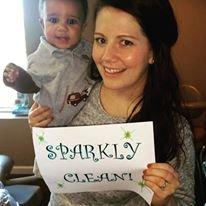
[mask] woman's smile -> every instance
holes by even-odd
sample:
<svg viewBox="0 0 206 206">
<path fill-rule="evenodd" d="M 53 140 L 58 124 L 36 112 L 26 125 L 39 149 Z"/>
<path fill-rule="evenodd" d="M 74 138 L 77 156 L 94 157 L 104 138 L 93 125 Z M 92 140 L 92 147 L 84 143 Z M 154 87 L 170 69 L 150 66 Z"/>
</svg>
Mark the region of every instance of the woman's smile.
<svg viewBox="0 0 206 206">
<path fill-rule="evenodd" d="M 125 71 L 127 69 L 119 69 L 115 68 L 103 67 L 105 72 L 105 74 L 113 75 L 121 73 Z"/>
</svg>

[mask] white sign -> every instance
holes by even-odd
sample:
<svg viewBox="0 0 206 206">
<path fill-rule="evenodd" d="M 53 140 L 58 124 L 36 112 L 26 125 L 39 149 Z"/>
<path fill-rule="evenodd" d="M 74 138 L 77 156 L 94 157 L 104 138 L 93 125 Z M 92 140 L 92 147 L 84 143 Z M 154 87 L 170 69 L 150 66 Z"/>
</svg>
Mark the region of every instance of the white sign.
<svg viewBox="0 0 206 206">
<path fill-rule="evenodd" d="M 33 140 L 36 157 L 40 172 L 48 186 L 51 192 L 60 193 L 70 193 L 90 191 L 123 190 L 129 190 L 140 194 L 150 205 L 153 193 L 144 183 L 142 178 L 143 170 L 147 168 L 147 164 L 155 161 L 153 130 L 153 126 L 152 122 L 145 122 L 143 123 L 131 123 L 107 125 L 95 126 L 81 126 L 69 127 L 47 128 L 33 128 Z"/>
</svg>

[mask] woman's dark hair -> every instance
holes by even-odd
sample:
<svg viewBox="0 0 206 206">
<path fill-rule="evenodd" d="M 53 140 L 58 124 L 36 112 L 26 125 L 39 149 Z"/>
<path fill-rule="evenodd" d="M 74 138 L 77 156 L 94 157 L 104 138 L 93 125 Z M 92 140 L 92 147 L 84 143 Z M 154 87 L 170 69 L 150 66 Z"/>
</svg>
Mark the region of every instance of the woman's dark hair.
<svg viewBox="0 0 206 206">
<path fill-rule="evenodd" d="M 100 0 L 96 10 L 95 17 L 103 7 L 110 6 L 124 11 L 132 15 L 140 25 L 145 35 L 148 39 L 152 47 L 153 53 L 154 64 L 150 65 L 148 71 L 148 78 L 143 93 L 143 98 L 136 106 L 141 103 L 142 103 L 141 111 L 136 114 L 134 112 L 136 108 L 134 108 L 133 112 L 128 119 L 128 122 L 149 121 L 153 121 L 154 125 L 155 147 L 157 162 L 165 162 L 170 160 L 175 157 L 179 160 L 179 156 L 182 146 L 183 139 L 180 135 L 180 128 L 182 123 L 181 119 L 182 113 L 178 76 L 171 57 L 171 47 L 176 43 L 178 36 L 178 32 L 177 23 L 171 6 L 168 0 Z"/>
<path fill-rule="evenodd" d="M 73 0 L 79 2 L 82 8 L 83 20 L 83 22 L 85 22 L 87 18 L 88 12 L 88 4 L 87 0 Z M 39 14 L 42 19 L 43 15 L 44 5 L 47 0 L 39 0 Z"/>
</svg>

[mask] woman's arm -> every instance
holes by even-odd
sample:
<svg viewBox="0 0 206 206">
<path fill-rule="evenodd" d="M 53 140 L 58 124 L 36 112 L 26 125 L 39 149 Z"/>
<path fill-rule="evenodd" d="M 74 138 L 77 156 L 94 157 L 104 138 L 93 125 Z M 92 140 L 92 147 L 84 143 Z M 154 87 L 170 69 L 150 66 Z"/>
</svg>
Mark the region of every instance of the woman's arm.
<svg viewBox="0 0 206 206">
<path fill-rule="evenodd" d="M 194 206 L 195 204 L 194 186 L 195 182 L 194 178 L 195 164 L 195 153 L 193 141 L 193 135 L 189 124 L 185 121 L 184 127 L 181 130 L 181 134 L 183 137 L 184 143 L 183 141 L 183 145 L 184 155 L 182 152 L 181 157 L 182 161 L 180 167 L 177 168 L 180 176 L 180 180 L 181 184 L 177 191 L 175 192 L 174 197 L 178 205 L 185 206 Z"/>
<path fill-rule="evenodd" d="M 163 206 L 161 205 L 170 206 L 195 206 L 194 187 L 194 179 L 195 159 L 194 148 L 192 140 L 193 136 L 190 128 L 186 121 L 181 129 L 180 128 L 180 133 L 184 140 L 182 145 L 184 152 L 182 152 L 180 157 L 181 161 L 180 165 L 174 169 L 175 167 L 176 160 L 174 159 L 168 163 L 157 163 L 149 164 L 147 169 L 144 172 L 143 178 L 145 179 L 145 184 L 153 190 L 154 192 L 152 203 L 153 206 Z"/>
</svg>

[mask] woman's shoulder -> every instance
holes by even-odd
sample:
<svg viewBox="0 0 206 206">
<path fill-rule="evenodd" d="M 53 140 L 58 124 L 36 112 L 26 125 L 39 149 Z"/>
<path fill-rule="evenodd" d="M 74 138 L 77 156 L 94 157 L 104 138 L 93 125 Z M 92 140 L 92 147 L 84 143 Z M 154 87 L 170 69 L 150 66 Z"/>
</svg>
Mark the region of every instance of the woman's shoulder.
<svg viewBox="0 0 206 206">
<path fill-rule="evenodd" d="M 194 155 L 195 157 L 194 150 L 195 152 L 194 145 L 194 137 L 191 125 L 187 118 L 181 115 L 179 115 L 179 116 L 176 122 L 177 122 L 177 131 L 179 132 L 179 136 L 181 137 L 182 144 L 182 148 L 184 152 L 184 155 L 186 155 L 186 159 L 188 159 L 191 161 L 189 162 L 194 162 Z"/>
<path fill-rule="evenodd" d="M 188 129 L 191 130 L 191 126 L 189 121 L 188 118 L 181 114 L 175 113 L 173 115 L 174 120 L 173 120 L 176 124 L 177 128 L 180 130 Z"/>
<path fill-rule="evenodd" d="M 176 123 L 177 130 L 180 134 L 181 137 L 182 135 L 183 139 L 193 139 L 193 134 L 191 125 L 189 121 L 185 116 L 181 115 L 178 114 L 177 116 L 176 114 L 174 120 Z"/>
<path fill-rule="evenodd" d="M 90 91 L 89 97 L 90 101 L 95 101 L 99 99 L 99 95 L 101 88 L 102 82 L 96 81 L 95 81 Z"/>
</svg>

